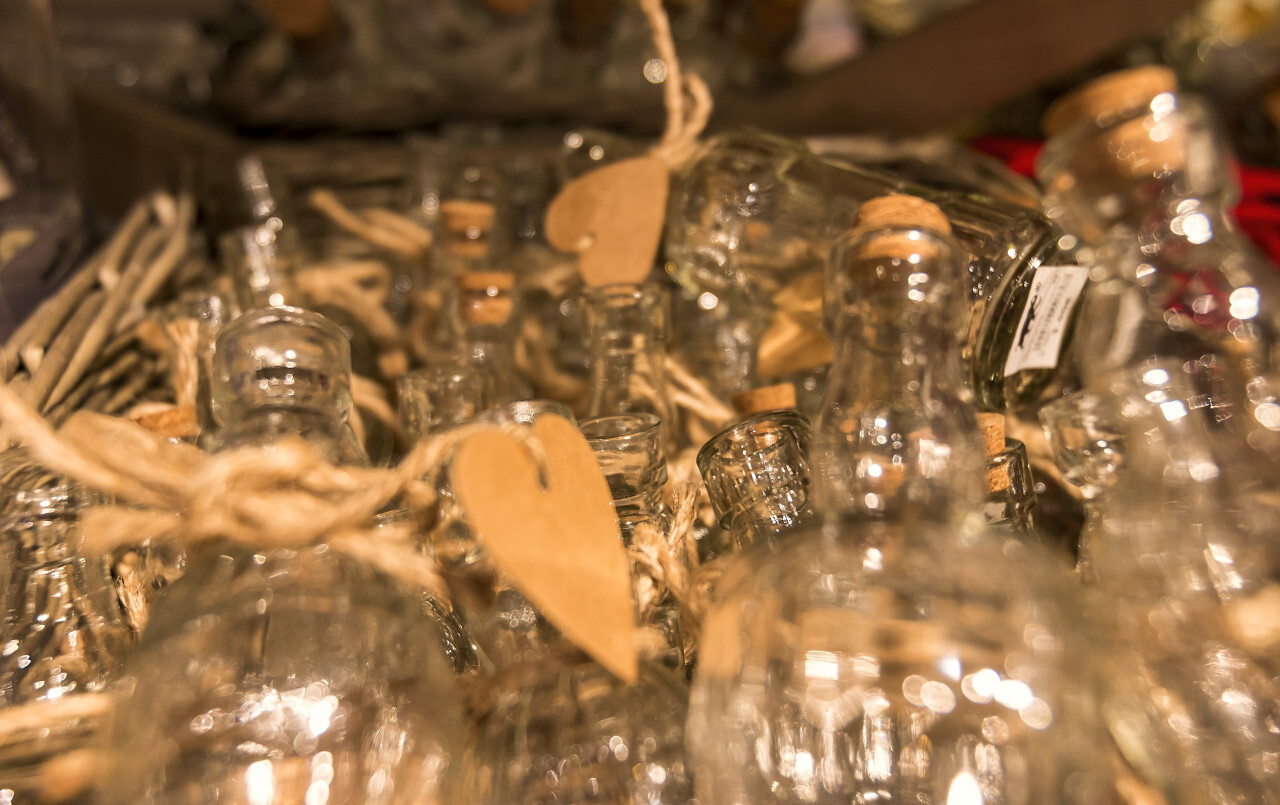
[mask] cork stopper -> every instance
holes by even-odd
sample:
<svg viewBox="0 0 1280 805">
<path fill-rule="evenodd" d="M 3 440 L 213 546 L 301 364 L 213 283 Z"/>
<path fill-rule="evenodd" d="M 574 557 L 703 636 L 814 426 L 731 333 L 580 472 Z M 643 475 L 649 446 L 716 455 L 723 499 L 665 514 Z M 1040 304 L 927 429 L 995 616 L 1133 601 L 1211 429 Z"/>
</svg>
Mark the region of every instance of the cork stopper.
<svg viewBox="0 0 1280 805">
<path fill-rule="evenodd" d="M 769 411 L 796 409 L 796 393 L 795 386 L 790 382 L 755 388 L 735 395 L 732 400 L 733 405 L 738 414 L 744 417 Z"/>
<path fill-rule="evenodd" d="M 918 227 L 950 235 L 951 229 L 949 220 L 939 207 L 924 199 L 906 194 L 891 194 L 871 199 L 864 203 L 854 215 L 853 226 L 860 230 Z"/>
<path fill-rule="evenodd" d="M 489 202 L 474 200 L 462 200 L 456 199 L 441 203 L 439 210 L 444 233 L 443 244 L 446 251 L 457 256 L 474 258 L 485 257 L 489 252 L 490 244 L 489 235 L 494 223 L 496 212 L 495 206 Z"/>
<path fill-rule="evenodd" d="M 1164 66 L 1152 65 L 1113 72 L 1088 82 L 1057 100 L 1048 108 L 1041 120 L 1041 128 L 1047 137 L 1054 137 L 1081 120 L 1097 120 L 1144 106 L 1161 93 L 1177 91 L 1177 79 L 1173 71 Z"/>
<path fill-rule="evenodd" d="M 984 477 L 985 492 L 989 494 L 1008 489 L 1011 485 L 1007 463 L 996 459 L 1006 450 L 1005 429 L 1005 420 L 1003 414 L 995 413 L 977 413 L 975 417 L 982 437 L 983 451 L 988 467 Z"/>
<path fill-rule="evenodd" d="M 983 440 L 983 455 L 988 459 L 1000 454 L 1005 448 L 1005 419 L 1002 413 L 987 413 L 983 412 L 974 415 Z"/>
<path fill-rule="evenodd" d="M 853 218 L 853 232 L 872 231 L 888 228 L 920 228 L 947 235 L 951 235 L 951 226 L 945 214 L 934 204 L 918 197 L 902 194 L 892 194 L 872 199 L 864 203 Z M 936 256 L 936 249 L 932 244 L 913 239 L 904 234 L 886 234 L 872 238 L 858 248 L 858 253 L 862 258 L 906 257 L 912 254 L 924 254 L 929 257 Z"/>
<path fill-rule="evenodd" d="M 509 321 L 514 308 L 513 290 L 515 280 L 513 272 L 499 271 L 474 271 L 460 274 L 455 278 L 459 293 L 459 315 L 464 322 L 472 324 L 493 325 L 503 325 Z"/>
</svg>

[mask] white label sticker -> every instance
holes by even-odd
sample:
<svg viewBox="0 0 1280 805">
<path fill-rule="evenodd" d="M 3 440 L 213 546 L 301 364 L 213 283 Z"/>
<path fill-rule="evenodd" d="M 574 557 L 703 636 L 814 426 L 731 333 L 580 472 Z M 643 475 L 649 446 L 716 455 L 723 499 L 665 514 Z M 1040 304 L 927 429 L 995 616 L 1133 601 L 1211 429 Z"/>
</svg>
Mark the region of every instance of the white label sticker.
<svg viewBox="0 0 1280 805">
<path fill-rule="evenodd" d="M 1006 377 L 1027 369 L 1051 369 L 1057 366 L 1059 353 L 1071 312 L 1087 281 L 1089 268 L 1080 266 L 1040 266 L 1036 270 L 1006 363 L 1004 373 Z"/>
<path fill-rule="evenodd" d="M 16 193 L 16 188 L 2 159 L 0 159 L 0 202 L 5 201 Z"/>
</svg>

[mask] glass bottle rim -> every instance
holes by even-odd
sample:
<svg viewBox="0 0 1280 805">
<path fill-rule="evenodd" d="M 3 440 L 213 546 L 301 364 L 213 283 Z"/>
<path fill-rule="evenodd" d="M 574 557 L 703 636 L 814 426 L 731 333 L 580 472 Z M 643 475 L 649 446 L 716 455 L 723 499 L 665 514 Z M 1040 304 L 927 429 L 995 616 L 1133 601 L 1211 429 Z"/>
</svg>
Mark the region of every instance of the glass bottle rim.
<svg viewBox="0 0 1280 805">
<path fill-rule="evenodd" d="M 744 441 L 749 437 L 761 435 L 771 431 L 784 430 L 808 435 L 811 427 L 810 420 L 796 410 L 780 409 L 755 414 L 725 428 L 708 440 L 699 451 L 695 462 L 701 475 L 706 475 L 713 460 L 723 454 L 724 448 Z"/>
<path fill-rule="evenodd" d="M 303 308 L 291 306 L 277 306 L 260 308 L 243 312 L 225 325 L 220 332 L 217 341 L 217 350 L 222 350 L 227 342 L 241 335 L 243 331 L 274 322 L 290 323 L 316 330 L 339 345 L 340 358 L 348 367 L 350 363 L 350 344 L 346 333 L 338 324 L 318 313 Z"/>
<path fill-rule="evenodd" d="M 662 419 L 655 414 L 648 412 L 633 412 L 595 417 L 579 423 L 579 429 L 587 439 L 595 445 L 622 444 L 660 437 L 662 432 Z"/>
</svg>

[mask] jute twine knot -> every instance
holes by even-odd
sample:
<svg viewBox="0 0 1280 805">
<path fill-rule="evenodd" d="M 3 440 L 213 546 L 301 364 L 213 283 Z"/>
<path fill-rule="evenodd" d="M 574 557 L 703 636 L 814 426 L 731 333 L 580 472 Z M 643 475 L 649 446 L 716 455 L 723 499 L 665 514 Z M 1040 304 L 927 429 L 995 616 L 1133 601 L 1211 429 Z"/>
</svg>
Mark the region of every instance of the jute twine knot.
<svg viewBox="0 0 1280 805">
<path fill-rule="evenodd" d="M 529 447 L 537 459 L 542 452 L 528 429 L 517 425 L 466 425 L 420 441 L 395 468 L 340 467 L 327 463 L 319 450 L 301 439 L 280 441 L 269 449 L 245 448 L 209 455 L 190 445 L 170 441 L 129 421 L 89 412 L 76 412 L 57 432 L 6 385 L 0 383 L 0 417 L 39 462 L 123 502 L 91 508 L 82 518 L 84 552 L 100 554 L 160 537 L 191 547 L 213 540 L 226 540 L 257 549 L 301 547 L 322 542 L 393 577 L 446 597 L 447 591 L 432 560 L 419 549 L 411 522 L 377 526 L 374 517 L 398 500 L 414 512 L 434 506 L 439 476 L 456 446 L 480 430 L 498 427 Z"/>
<path fill-rule="evenodd" d="M 694 526 L 698 507 L 700 486 L 693 482 L 682 482 L 675 487 L 672 522 L 665 532 L 649 524 L 642 524 L 633 532 L 628 552 L 637 581 L 636 588 L 644 594 L 637 603 L 643 620 L 669 599 L 677 605 L 686 642 L 686 654 L 691 655 L 696 648 L 702 622 L 710 606 L 711 592 L 720 573 L 719 561 L 700 562 Z"/>
</svg>

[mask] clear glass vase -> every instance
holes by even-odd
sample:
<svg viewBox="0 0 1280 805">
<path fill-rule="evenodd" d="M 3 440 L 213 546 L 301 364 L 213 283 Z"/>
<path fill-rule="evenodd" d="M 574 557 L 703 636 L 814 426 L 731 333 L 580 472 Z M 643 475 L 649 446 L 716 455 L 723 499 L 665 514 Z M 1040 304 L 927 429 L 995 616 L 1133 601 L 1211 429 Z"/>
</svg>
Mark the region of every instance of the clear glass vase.
<svg viewBox="0 0 1280 805">
<path fill-rule="evenodd" d="M 216 540 L 189 551 L 187 573 L 160 598 L 138 650 L 112 736 L 111 758 L 100 794 L 109 802 L 207 802 L 280 803 L 312 800 L 407 803 L 451 801 L 451 775 L 461 748 L 462 716 L 453 668 L 441 645 L 442 635 L 415 590 L 321 543 L 256 550 L 251 542 Z M 344 420 L 350 407 L 350 359 L 343 331 L 316 314 L 288 307 L 246 313 L 222 329 L 215 354 L 214 413 L 224 425 L 213 441 L 218 450 L 270 450 L 289 439 L 305 439 L 334 464 L 362 464 L 365 460 Z"/>
</svg>

